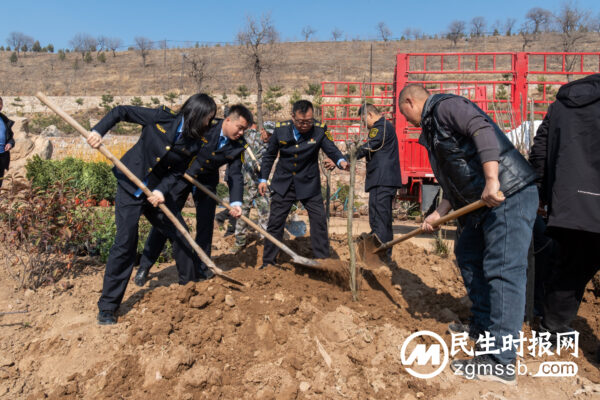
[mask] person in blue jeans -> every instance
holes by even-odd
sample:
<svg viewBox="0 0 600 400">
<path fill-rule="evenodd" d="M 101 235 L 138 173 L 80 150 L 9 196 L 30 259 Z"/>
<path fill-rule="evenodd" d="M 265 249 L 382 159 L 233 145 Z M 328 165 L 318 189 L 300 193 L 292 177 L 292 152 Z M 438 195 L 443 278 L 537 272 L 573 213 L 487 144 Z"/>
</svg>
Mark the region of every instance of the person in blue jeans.
<svg viewBox="0 0 600 400">
<path fill-rule="evenodd" d="M 449 212 L 481 199 L 488 206 L 459 219 L 462 230 L 455 248 L 456 258 L 469 296 L 473 304 L 471 325 L 467 327 L 456 327 L 463 324 L 450 324 L 451 332 L 466 331 L 479 342 L 473 359 L 455 360 L 449 364 L 455 373 L 471 379 L 491 380 L 509 384 L 516 384 L 515 368 L 516 354 L 515 348 L 503 349 L 503 338 L 511 335 L 518 339 L 524 316 L 525 302 L 527 259 L 538 202 L 537 188 L 534 183 L 536 174 L 526 159 L 520 154 L 493 120 L 478 107 L 466 98 L 449 94 L 432 95 L 421 85 L 409 84 L 400 92 L 398 102 L 400 111 L 411 124 L 423 128 L 418 141 L 427 149 L 432 169 L 443 191 L 443 199 L 437 208 L 423 221 L 422 228 L 427 232 L 434 232 L 431 224 Z"/>
</svg>

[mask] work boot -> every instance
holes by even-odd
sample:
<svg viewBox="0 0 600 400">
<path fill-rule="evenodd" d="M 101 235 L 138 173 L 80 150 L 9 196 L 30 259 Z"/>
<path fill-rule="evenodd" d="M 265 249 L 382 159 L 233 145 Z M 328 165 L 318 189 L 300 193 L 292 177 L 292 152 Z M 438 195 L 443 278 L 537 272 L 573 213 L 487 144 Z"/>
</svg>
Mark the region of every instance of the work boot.
<svg viewBox="0 0 600 400">
<path fill-rule="evenodd" d="M 137 286 L 141 287 L 145 285 L 145 284 L 148 280 L 149 272 L 150 268 L 148 267 L 144 267 L 140 266 L 134 278 L 134 282 Z"/>
<path fill-rule="evenodd" d="M 206 268 L 200 268 L 199 280 L 197 281 L 201 281 L 208 280 L 214 277 L 214 274 L 210 269 Z"/>
<path fill-rule="evenodd" d="M 479 328 L 471 324 L 465 324 L 453 322 L 448 325 L 448 333 L 453 334 L 468 333 L 469 337 L 473 340 L 477 340 L 482 332 Z"/>
<path fill-rule="evenodd" d="M 116 324 L 117 320 L 116 316 L 114 311 L 106 310 L 100 310 L 98 314 L 97 319 L 99 325 L 111 325 Z"/>
</svg>

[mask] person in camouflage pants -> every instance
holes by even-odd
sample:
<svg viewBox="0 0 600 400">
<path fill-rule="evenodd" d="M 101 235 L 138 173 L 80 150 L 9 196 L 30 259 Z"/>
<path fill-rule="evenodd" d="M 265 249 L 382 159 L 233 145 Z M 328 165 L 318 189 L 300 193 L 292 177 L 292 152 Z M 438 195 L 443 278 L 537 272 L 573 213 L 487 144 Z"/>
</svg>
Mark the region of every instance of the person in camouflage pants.
<svg viewBox="0 0 600 400">
<path fill-rule="evenodd" d="M 270 203 L 270 195 L 261 196 L 258 192 L 258 181 L 260 176 L 259 172 L 263 154 L 267 148 L 267 144 L 274 130 L 275 122 L 267 121 L 263 124 L 264 129 L 259 132 L 255 126 L 247 130 L 244 137 L 249 146 L 249 148 L 255 156 L 256 160 L 251 157 L 248 151 L 244 154 L 242 171 L 245 185 L 243 199 L 242 214 L 249 218 L 251 209 L 254 205 L 258 213 L 258 224 L 266 230 L 269 215 Z M 232 251 L 233 253 L 237 253 L 246 246 L 248 226 L 241 218 L 236 221 L 235 235 L 236 241 Z"/>
</svg>

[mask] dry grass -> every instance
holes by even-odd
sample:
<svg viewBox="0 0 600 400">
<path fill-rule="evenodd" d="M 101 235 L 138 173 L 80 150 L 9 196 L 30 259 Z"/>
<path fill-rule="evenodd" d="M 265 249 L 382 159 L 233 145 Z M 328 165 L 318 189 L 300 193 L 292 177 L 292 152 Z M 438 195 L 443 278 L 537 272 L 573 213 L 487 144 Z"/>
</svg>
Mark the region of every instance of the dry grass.
<svg viewBox="0 0 600 400">
<path fill-rule="evenodd" d="M 115 94 L 128 95 L 138 95 L 162 93 L 182 90 L 184 94 L 196 91 L 199 87 L 189 75 L 191 70 L 190 63 L 186 64 L 182 79 L 182 52 L 187 53 L 188 57 L 205 57 L 208 61 L 207 78 L 202 88 L 216 96 L 223 93 L 232 94 L 240 84 L 254 89 L 253 77 L 243 63 L 236 46 L 217 47 L 193 49 L 152 50 L 147 60 L 147 65 L 144 69 L 141 64 L 141 57 L 133 51 L 119 52 L 115 58 L 108 54 L 106 63 L 101 63 L 94 59 L 89 65 L 83 62 L 79 53 L 69 53 L 64 61 L 60 61 L 57 54 L 28 54 L 20 58 L 16 65 L 9 63 L 10 52 L 0 52 L 0 94 L 5 95 L 31 95 L 40 90 L 54 96 Z M 460 42 L 455 48 L 447 39 L 432 39 L 412 41 L 380 42 L 306 42 L 281 44 L 282 55 L 272 70 L 265 75 L 266 86 L 281 85 L 288 94 L 298 88 L 302 93 L 309 83 L 315 83 L 326 80 L 362 81 L 369 78 L 369 50 L 373 45 L 373 81 L 392 82 L 395 63 L 395 55 L 399 52 L 461 52 L 522 51 L 522 42 L 519 36 L 507 37 L 487 37 Z M 558 34 L 546 34 L 529 46 L 526 51 L 561 51 Z M 579 44 L 578 51 L 597 51 L 598 35 L 590 32 Z"/>
</svg>

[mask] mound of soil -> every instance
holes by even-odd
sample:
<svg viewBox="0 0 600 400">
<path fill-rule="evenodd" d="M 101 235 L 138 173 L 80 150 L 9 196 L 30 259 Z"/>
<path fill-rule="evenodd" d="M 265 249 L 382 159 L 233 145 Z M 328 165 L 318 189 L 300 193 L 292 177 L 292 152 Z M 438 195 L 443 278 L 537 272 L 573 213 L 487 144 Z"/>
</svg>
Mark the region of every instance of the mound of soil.
<svg viewBox="0 0 600 400">
<path fill-rule="evenodd" d="M 103 267 L 90 267 L 68 283 L 26 292 L 15 291 L 8 277 L 4 275 L 1 282 L 5 288 L 0 296 L 2 311 L 27 309 L 29 313 L 0 316 L 0 397 L 31 399 L 45 398 L 58 399 L 102 398 L 107 399 L 389 399 L 535 398 L 560 399 L 593 396 L 600 378 L 597 365 L 592 363 L 599 332 L 596 298 L 591 291 L 587 293 L 576 326 L 581 333 L 580 343 L 583 353 L 578 360 L 579 372 L 575 378 L 547 378 L 519 377 L 519 385 L 513 388 L 494 383 L 467 381 L 453 375 L 448 369 L 434 379 L 420 380 L 409 375 L 400 362 L 400 346 L 411 333 L 421 330 L 437 332 L 450 342 L 446 329 L 448 322 L 467 318 L 469 304 L 460 276 L 452 258 L 441 258 L 408 242 L 394 247 L 393 258 L 397 266 L 363 270 L 358 302 L 353 302 L 351 292 L 343 284 L 332 282 L 330 272 L 295 266 L 285 260 L 280 268 L 255 269 L 261 262 L 262 245 L 252 243 L 238 255 L 227 254 L 234 238 L 223 238 L 221 232 L 216 231 L 213 252 L 216 263 L 234 278 L 247 283 L 248 287 L 240 287 L 216 278 L 179 287 L 174 264 L 165 264 L 152 269 L 150 282 L 143 288 L 130 284 L 119 314 L 119 324 L 103 328 L 96 324 L 96 304 L 102 284 Z M 334 259 L 343 262 L 349 258 L 344 236 L 334 236 L 331 241 Z M 309 239 L 299 238 L 288 244 L 301 255 L 310 257 Z"/>
</svg>

